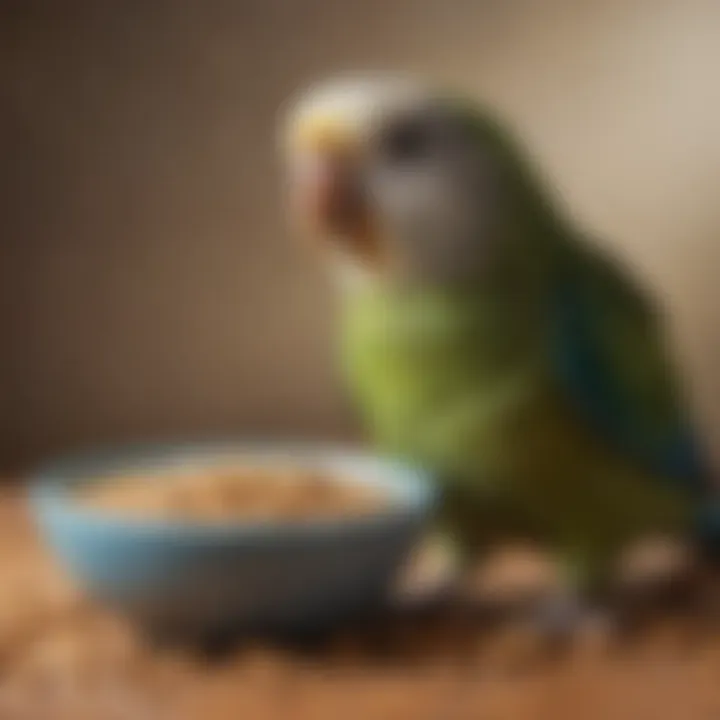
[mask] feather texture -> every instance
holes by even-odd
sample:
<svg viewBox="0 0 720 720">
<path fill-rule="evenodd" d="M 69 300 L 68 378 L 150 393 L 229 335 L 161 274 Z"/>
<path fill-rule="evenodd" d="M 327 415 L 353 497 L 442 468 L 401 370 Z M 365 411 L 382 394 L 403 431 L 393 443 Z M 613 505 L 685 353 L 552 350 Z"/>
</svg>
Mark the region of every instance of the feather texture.
<svg viewBox="0 0 720 720">
<path fill-rule="evenodd" d="M 702 492 L 707 486 L 708 471 L 695 440 L 686 411 L 687 401 L 679 386 L 670 354 L 664 343 L 665 331 L 651 304 L 638 289 L 638 284 L 625 279 L 619 268 L 597 252 L 590 251 L 584 254 L 574 253 L 573 262 L 563 269 L 553 295 L 552 314 L 555 319 L 555 365 L 560 381 L 572 403 L 580 413 L 604 438 L 621 452 L 634 456 L 651 472 L 662 478 Z"/>
</svg>

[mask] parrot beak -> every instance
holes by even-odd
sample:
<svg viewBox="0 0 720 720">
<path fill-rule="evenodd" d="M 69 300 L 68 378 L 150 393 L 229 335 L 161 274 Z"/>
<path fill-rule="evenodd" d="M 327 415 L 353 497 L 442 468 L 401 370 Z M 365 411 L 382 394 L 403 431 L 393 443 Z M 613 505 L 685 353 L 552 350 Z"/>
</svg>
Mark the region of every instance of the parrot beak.
<svg viewBox="0 0 720 720">
<path fill-rule="evenodd" d="M 293 216 L 300 226 L 314 237 L 318 237 L 337 245 L 368 261 L 375 258 L 375 245 L 372 241 L 369 212 L 359 170 L 358 142 L 338 124 L 317 121 L 297 127 L 290 153 L 289 186 L 290 203 Z"/>
</svg>

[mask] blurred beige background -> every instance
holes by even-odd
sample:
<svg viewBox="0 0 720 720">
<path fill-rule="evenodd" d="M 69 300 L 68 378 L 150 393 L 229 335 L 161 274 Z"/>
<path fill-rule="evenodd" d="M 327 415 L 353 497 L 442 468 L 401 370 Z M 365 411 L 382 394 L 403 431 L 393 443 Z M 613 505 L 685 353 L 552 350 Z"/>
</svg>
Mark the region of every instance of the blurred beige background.
<svg viewBox="0 0 720 720">
<path fill-rule="evenodd" d="M 445 0 L 186 0 L 15 1 L 0 4 L 0 91 L 2 95 L 2 212 L 0 216 L 0 469 L 88 443 L 218 432 L 345 433 L 351 428 L 332 369 L 330 288 L 290 239 L 281 217 L 273 139 L 275 112 L 288 93 L 316 76 L 351 68 L 402 68 L 432 73 L 499 104 L 534 145 L 578 216 L 639 267 L 664 295 L 707 439 L 720 441 L 720 291 L 716 278 L 720 262 L 720 80 L 720 4 L 711 0 L 524 0 L 449 2 Z"/>
</svg>

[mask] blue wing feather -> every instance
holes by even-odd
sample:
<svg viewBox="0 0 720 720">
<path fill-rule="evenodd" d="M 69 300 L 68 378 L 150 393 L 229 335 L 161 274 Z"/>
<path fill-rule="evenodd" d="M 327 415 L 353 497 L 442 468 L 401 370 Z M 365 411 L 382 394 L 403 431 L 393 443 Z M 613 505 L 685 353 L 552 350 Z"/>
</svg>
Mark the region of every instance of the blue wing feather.
<svg viewBox="0 0 720 720">
<path fill-rule="evenodd" d="M 576 279 L 563 281 L 554 298 L 552 313 L 555 321 L 554 363 L 560 380 L 572 401 L 581 413 L 605 439 L 620 451 L 635 457 L 657 476 L 697 490 L 706 487 L 707 471 L 692 429 L 686 421 L 682 408 L 678 408 L 676 426 L 672 428 L 671 437 L 659 437 L 652 429 L 644 426 L 642 413 L 633 407 L 638 397 L 630 397 L 616 369 L 611 366 L 603 348 L 608 339 L 598 337 L 598 328 L 604 327 L 596 315 L 601 310 L 588 297 L 583 284 Z"/>
</svg>

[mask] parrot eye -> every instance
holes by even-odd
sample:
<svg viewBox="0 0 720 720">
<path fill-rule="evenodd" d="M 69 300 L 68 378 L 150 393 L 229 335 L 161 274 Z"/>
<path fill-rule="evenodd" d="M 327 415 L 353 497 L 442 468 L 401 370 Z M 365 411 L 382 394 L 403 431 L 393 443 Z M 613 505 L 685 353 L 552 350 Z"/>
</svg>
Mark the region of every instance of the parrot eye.
<svg viewBox="0 0 720 720">
<path fill-rule="evenodd" d="M 404 122 L 391 128 L 381 139 L 381 150 L 383 157 L 394 162 L 405 163 L 420 159 L 427 153 L 429 137 L 425 127 L 416 122 Z"/>
</svg>

